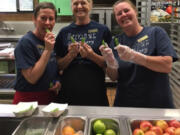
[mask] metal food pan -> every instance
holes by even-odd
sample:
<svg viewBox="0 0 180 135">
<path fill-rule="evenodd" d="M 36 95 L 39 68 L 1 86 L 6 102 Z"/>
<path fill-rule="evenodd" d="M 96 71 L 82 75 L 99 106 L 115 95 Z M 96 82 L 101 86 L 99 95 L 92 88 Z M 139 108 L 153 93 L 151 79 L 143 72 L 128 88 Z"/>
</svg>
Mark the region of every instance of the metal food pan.
<svg viewBox="0 0 180 135">
<path fill-rule="evenodd" d="M 101 120 L 106 126 L 106 129 L 113 129 L 116 133 L 116 135 L 120 135 L 120 123 L 118 118 L 116 118 L 110 117 L 112 118 L 108 117 L 98 117 L 94 118 L 90 118 L 88 131 L 88 135 L 96 135 L 96 134 L 93 130 L 93 125 L 97 120 Z"/>
<path fill-rule="evenodd" d="M 142 118 L 144 117 L 140 118 L 127 118 L 126 121 L 128 129 L 130 135 L 133 135 L 133 131 L 138 128 L 140 128 L 140 123 L 143 121 L 148 121 L 153 125 L 155 126 L 156 121 L 160 120 L 164 120 L 168 123 L 170 122 L 168 121 L 175 120 L 180 121 L 180 119 L 175 117 L 152 117 L 154 118 L 146 117 Z"/>
<path fill-rule="evenodd" d="M 87 121 L 87 117 L 83 116 L 67 116 L 65 117 L 64 117 L 60 119 L 59 120 L 57 123 L 55 130 L 53 135 L 63 135 L 63 133 L 62 132 L 64 127 L 66 126 L 70 126 L 76 131 L 74 132 L 82 131 L 83 133 L 83 135 L 86 135 L 87 130 L 87 126 L 88 122 Z"/>
<path fill-rule="evenodd" d="M 43 135 L 47 132 L 45 131 L 48 130 L 48 125 L 52 118 L 46 117 L 32 117 L 30 118 L 24 119 L 15 130 L 12 135 Z"/>
</svg>

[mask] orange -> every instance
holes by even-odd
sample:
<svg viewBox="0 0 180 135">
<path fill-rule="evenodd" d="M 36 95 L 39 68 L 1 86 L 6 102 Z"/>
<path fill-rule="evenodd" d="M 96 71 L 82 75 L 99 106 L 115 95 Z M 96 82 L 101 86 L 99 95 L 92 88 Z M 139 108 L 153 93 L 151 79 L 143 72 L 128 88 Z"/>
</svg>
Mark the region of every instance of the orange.
<svg viewBox="0 0 180 135">
<path fill-rule="evenodd" d="M 62 135 L 72 135 L 76 132 L 75 131 L 71 126 L 65 126 L 64 128 L 63 126 Z"/>
</svg>

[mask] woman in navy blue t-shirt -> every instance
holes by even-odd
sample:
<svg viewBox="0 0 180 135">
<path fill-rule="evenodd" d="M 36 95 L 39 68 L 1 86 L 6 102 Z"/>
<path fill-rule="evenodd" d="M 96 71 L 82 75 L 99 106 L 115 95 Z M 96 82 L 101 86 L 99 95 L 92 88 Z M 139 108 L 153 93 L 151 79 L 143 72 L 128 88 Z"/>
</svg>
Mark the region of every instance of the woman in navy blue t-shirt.
<svg viewBox="0 0 180 135">
<path fill-rule="evenodd" d="M 118 0 L 114 5 L 114 11 L 115 17 L 118 23 L 124 32 L 124 33 L 115 37 L 116 43 L 113 41 L 111 45 L 118 44 L 113 51 L 109 48 L 101 46 L 100 49 L 108 65 L 106 70 L 108 74 L 112 80 L 118 80 L 117 90 L 114 104 L 115 106 L 132 107 L 138 107 L 161 108 L 174 108 L 173 102 L 171 90 L 170 90 L 168 73 L 171 72 L 172 62 L 177 60 L 177 56 L 174 50 L 171 42 L 166 32 L 161 28 L 156 26 L 154 27 L 142 27 L 139 23 L 137 17 L 137 11 L 135 6 L 128 0 Z M 114 56 L 113 52 L 114 50 Z"/>
<path fill-rule="evenodd" d="M 57 53 L 59 68 L 63 71 L 62 78 L 62 88 L 59 94 L 59 102 L 66 102 L 71 105 L 81 105 L 104 106 L 108 105 L 108 102 L 106 94 L 105 77 L 104 69 L 106 65 L 104 59 L 101 54 L 98 48 L 101 44 L 103 40 L 109 44 L 111 40 L 111 34 L 108 28 L 104 25 L 98 23 L 91 20 L 89 14 L 92 7 L 92 0 L 71 0 L 72 10 L 73 14 L 75 18 L 75 22 L 74 22 L 67 26 L 62 29 L 57 36 L 55 46 L 55 52 Z"/>
<path fill-rule="evenodd" d="M 19 40 L 15 49 L 15 59 L 17 71 L 17 76 L 15 86 L 16 94 L 15 92 L 13 103 L 16 104 L 23 101 L 25 102 L 34 101 L 38 101 L 39 104 L 48 104 L 54 101 L 57 93 L 60 89 L 60 85 L 58 74 L 58 69 L 56 61 L 55 53 L 53 51 L 55 40 L 55 35 L 51 32 L 55 24 L 56 14 L 56 8 L 52 3 L 44 2 L 39 4 L 34 11 L 33 21 L 35 25 L 34 31 L 30 31 Z"/>
</svg>

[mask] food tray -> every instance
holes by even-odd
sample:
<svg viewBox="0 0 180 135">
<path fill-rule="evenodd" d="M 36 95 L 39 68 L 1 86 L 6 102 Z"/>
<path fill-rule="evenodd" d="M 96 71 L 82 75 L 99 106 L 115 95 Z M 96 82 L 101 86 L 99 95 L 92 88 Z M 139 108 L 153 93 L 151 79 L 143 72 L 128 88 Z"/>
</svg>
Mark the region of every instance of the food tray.
<svg viewBox="0 0 180 135">
<path fill-rule="evenodd" d="M 167 123 L 167 127 L 171 127 L 170 125 L 170 121 L 175 120 L 180 121 L 180 120 L 179 118 L 167 117 L 160 117 L 148 118 L 150 117 L 145 118 L 141 117 L 143 118 L 135 118 L 137 119 L 133 118 L 127 118 L 126 120 L 129 133 L 129 135 L 133 135 L 133 131 L 136 129 L 140 128 L 140 123 L 143 121 L 147 121 L 151 123 L 153 125 L 151 126 L 156 126 L 157 121 L 161 121 L 162 120 L 166 122 Z M 162 129 L 162 132 L 165 133 L 167 128 L 166 129 Z"/>
<path fill-rule="evenodd" d="M 88 122 L 87 121 L 87 117 L 83 116 L 65 116 L 67 117 L 63 117 L 58 120 L 60 121 L 58 121 L 53 135 L 63 135 L 62 132 L 63 132 L 63 128 L 66 126 L 70 126 L 76 131 L 74 132 L 82 131 L 83 133 L 83 135 L 86 135 L 87 133 L 86 134 L 87 130 L 87 126 Z"/>
<path fill-rule="evenodd" d="M 47 132 L 45 131 L 48 130 L 48 125 L 51 120 L 51 118 L 47 117 L 33 117 L 25 119 L 19 124 L 19 125 L 13 133 L 12 135 L 37 135 L 35 134 L 39 135 L 43 135 Z"/>
<path fill-rule="evenodd" d="M 120 122 L 118 118 L 114 118 L 110 117 L 112 118 L 108 117 L 98 117 L 94 118 L 90 118 L 89 125 L 90 123 L 88 130 L 88 135 L 96 135 L 94 131 L 93 130 L 93 125 L 97 120 L 101 120 L 106 126 L 106 129 L 113 129 L 116 133 L 116 135 L 120 135 Z"/>
</svg>

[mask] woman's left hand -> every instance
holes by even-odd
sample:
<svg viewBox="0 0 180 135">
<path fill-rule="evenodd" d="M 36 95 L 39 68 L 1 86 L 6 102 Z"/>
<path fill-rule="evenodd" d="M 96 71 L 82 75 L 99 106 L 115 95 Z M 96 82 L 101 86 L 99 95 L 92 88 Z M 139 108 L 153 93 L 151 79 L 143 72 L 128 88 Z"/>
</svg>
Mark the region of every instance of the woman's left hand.
<svg viewBox="0 0 180 135">
<path fill-rule="evenodd" d="M 94 52 L 93 50 L 88 44 L 84 43 L 82 44 L 81 42 L 80 46 L 79 51 L 82 58 L 90 58 L 91 56 Z"/>
<path fill-rule="evenodd" d="M 51 91 L 55 92 L 55 93 L 57 96 L 61 88 L 61 83 L 59 81 L 55 81 L 57 82 L 50 88 L 48 89 Z"/>
</svg>

